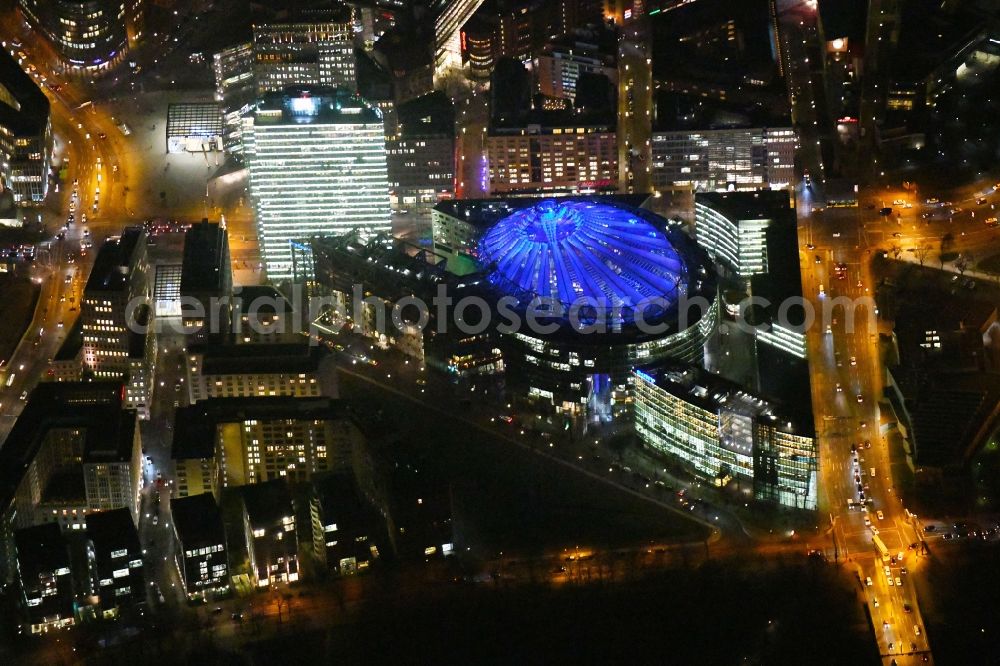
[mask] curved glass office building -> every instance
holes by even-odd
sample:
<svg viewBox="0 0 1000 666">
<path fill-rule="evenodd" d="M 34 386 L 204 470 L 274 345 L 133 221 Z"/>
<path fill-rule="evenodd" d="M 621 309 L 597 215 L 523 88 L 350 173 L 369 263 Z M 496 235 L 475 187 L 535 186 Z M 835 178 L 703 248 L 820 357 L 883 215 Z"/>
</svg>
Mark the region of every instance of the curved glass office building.
<svg viewBox="0 0 1000 666">
<path fill-rule="evenodd" d="M 529 207 L 517 209 L 485 230 L 477 246 L 478 260 L 497 299 L 497 311 L 519 325 L 500 328 L 509 386 L 536 402 L 548 402 L 556 412 L 604 420 L 612 419 L 615 403 L 624 403 L 632 370 L 670 359 L 701 363 L 704 344 L 717 322 L 716 278 L 709 256 L 684 231 L 646 209 L 601 201 L 575 198 L 543 201 Z"/>
</svg>

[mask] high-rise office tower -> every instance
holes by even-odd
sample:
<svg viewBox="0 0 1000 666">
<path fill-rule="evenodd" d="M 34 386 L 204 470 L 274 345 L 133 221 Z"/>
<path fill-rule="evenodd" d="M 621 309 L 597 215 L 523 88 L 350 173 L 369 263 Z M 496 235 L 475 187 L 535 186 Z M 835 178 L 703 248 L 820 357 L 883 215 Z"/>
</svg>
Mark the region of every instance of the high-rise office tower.
<svg viewBox="0 0 1000 666">
<path fill-rule="evenodd" d="M 256 85 L 253 73 L 254 52 L 251 43 L 245 42 L 232 46 L 214 54 L 213 65 L 216 84 L 216 99 L 219 103 L 224 125 L 224 150 L 231 155 L 239 155 L 242 150 L 241 131 L 242 117 L 249 113 L 256 98 Z"/>
<path fill-rule="evenodd" d="M 254 23 L 253 30 L 254 73 L 258 94 L 279 91 L 288 85 L 322 85 L 354 90 L 356 85 L 354 45 L 354 28 L 351 8 L 337 7 L 317 13 L 296 14 Z"/>
<path fill-rule="evenodd" d="M 127 375 L 129 368 L 129 347 L 134 327 L 134 319 L 139 304 L 148 304 L 148 265 L 146 251 L 146 235 L 142 227 L 126 227 L 120 237 L 110 239 L 100 248 L 84 290 L 81 306 L 81 314 L 83 333 L 83 368 L 97 378 L 121 378 Z"/>
<path fill-rule="evenodd" d="M 622 192 L 629 193 L 649 192 L 651 187 L 651 144 L 653 104 L 652 93 L 651 41 L 646 21 L 641 18 L 634 18 L 623 27 L 622 38 L 619 43 L 618 66 L 618 157 L 619 185 Z"/>
<path fill-rule="evenodd" d="M 462 67 L 461 29 L 485 0 L 440 0 L 434 4 L 441 7 L 435 20 L 434 29 L 434 72 L 436 80 L 450 70 Z"/>
<path fill-rule="evenodd" d="M 14 201 L 20 204 L 41 204 L 48 191 L 48 175 L 52 150 L 52 132 L 49 101 L 34 80 L 24 72 L 15 60 L 5 52 L 0 52 L 0 178 L 12 192 Z"/>
<path fill-rule="evenodd" d="M 244 131 L 245 153 L 249 167 L 251 194 L 255 204 L 259 238 L 267 276 L 272 281 L 292 278 L 291 242 L 316 236 L 335 235 L 358 230 L 365 236 L 390 230 L 390 208 L 383 122 L 380 111 L 349 91 L 326 87 L 290 87 L 261 98 L 252 117 L 246 119 Z"/>
<path fill-rule="evenodd" d="M 387 139 L 387 161 L 391 200 L 394 210 L 411 212 L 424 223 L 429 225 L 433 206 L 441 200 L 454 197 L 455 112 L 453 104 L 443 91 L 436 92 L 400 104 L 397 110 L 398 128 Z"/>
<path fill-rule="evenodd" d="M 85 70 L 91 75 L 108 71 L 121 61 L 142 34 L 143 14 L 143 4 L 141 0 L 20 0 L 19 5 L 26 18 L 49 39 L 67 66 L 73 69 Z"/>
</svg>

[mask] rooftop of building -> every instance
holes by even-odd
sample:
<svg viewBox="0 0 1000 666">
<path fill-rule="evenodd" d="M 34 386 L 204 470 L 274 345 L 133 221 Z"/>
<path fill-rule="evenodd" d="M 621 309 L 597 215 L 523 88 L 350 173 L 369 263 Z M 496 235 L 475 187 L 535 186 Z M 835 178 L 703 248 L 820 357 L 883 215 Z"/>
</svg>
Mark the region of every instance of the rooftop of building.
<svg viewBox="0 0 1000 666">
<path fill-rule="evenodd" d="M 86 531 L 99 555 L 115 550 L 126 549 L 133 554 L 140 552 L 140 545 L 138 533 L 131 512 L 127 507 L 111 510 L 88 514 Z"/>
<path fill-rule="evenodd" d="M 916 463 L 921 466 L 941 467 L 964 464 L 983 441 L 983 429 L 996 422 L 996 406 L 1000 401 L 1000 374 L 979 371 L 963 372 L 936 371 L 917 367 L 905 367 L 892 369 L 892 375 L 904 398 L 916 451 Z"/>
<path fill-rule="evenodd" d="M 940 2 L 936 0 L 915 0 L 900 4 L 902 13 L 898 44 L 889 52 L 892 81 L 916 82 L 931 74 L 935 69 L 957 55 L 973 42 L 980 41 L 979 48 L 995 51 L 996 46 L 987 39 L 980 40 L 977 36 L 989 35 L 995 37 L 1000 36 L 1000 28 L 996 9 L 986 10 L 984 5 L 974 2 Z"/>
<path fill-rule="evenodd" d="M 130 359 L 139 359 L 144 357 L 146 349 L 147 335 L 152 335 L 152 332 L 142 332 L 138 329 L 129 332 L 128 347 L 128 355 Z M 140 327 L 147 327 L 150 321 L 151 309 L 148 305 L 142 304 L 136 309 L 134 319 L 135 324 Z"/>
<path fill-rule="evenodd" d="M 245 315 L 253 307 L 258 313 L 266 315 L 271 314 L 289 314 L 294 311 L 292 305 L 281 291 L 271 285 L 247 285 L 234 288 L 234 296 L 241 299 L 241 308 Z"/>
<path fill-rule="evenodd" d="M 0 51 L 0 126 L 6 127 L 16 135 L 42 135 L 49 121 L 50 105 L 48 99 L 33 79 L 25 72 L 14 58 L 5 49 Z M 17 106 L 11 106 L 4 100 L 6 91 Z"/>
<path fill-rule="evenodd" d="M 275 479 L 265 482 L 242 486 L 234 489 L 242 498 L 251 528 L 266 527 L 281 524 L 286 517 L 294 517 L 294 508 L 288 484 L 284 479 Z"/>
<path fill-rule="evenodd" d="M 187 497 L 170 499 L 170 508 L 175 530 L 182 545 L 186 550 L 226 543 L 224 525 L 219 507 L 212 493 L 204 493 Z"/>
<path fill-rule="evenodd" d="M 810 410 L 806 416 L 801 410 L 751 392 L 739 384 L 695 366 L 680 364 L 666 364 L 657 369 L 645 371 L 636 370 L 635 374 L 640 378 L 689 403 L 714 413 L 724 409 L 738 414 L 755 418 L 759 422 L 773 426 L 777 430 L 811 437 L 815 431 Z"/>
<path fill-rule="evenodd" d="M 95 462 L 126 461 L 130 459 L 136 424 L 135 412 L 122 409 L 123 386 L 116 382 L 44 382 L 37 385 L 0 449 L 0 508 L 8 505 L 29 466 L 37 454 L 47 432 L 53 428 L 80 428 L 85 430 L 84 463 Z"/>
<path fill-rule="evenodd" d="M 767 299 L 771 304 L 768 309 L 773 320 L 782 304 L 790 298 L 802 298 L 802 287 L 797 225 L 793 223 L 770 225 L 765 231 L 765 251 L 767 259 L 767 272 L 751 276 L 751 294 Z M 799 325 L 804 322 L 804 309 L 798 306 L 794 306 L 788 310 L 789 323 Z"/>
<path fill-rule="evenodd" d="M 276 373 L 313 373 L 318 369 L 320 362 L 326 354 L 326 348 L 318 345 L 312 345 L 300 338 L 292 342 L 236 343 L 236 335 L 212 335 L 204 342 L 190 344 L 188 350 L 189 354 L 202 356 L 202 375 Z"/>
<path fill-rule="evenodd" d="M 85 292 L 110 292 L 126 290 L 129 286 L 131 270 L 137 254 L 145 244 L 145 233 L 141 226 L 127 226 L 119 237 L 107 239 L 99 250 L 85 288 Z"/>
<path fill-rule="evenodd" d="M 442 91 L 435 91 L 401 103 L 396 108 L 396 113 L 400 136 L 404 139 L 410 139 L 443 136 L 452 140 L 455 136 L 455 112 L 454 105 L 448 95 Z"/>
<path fill-rule="evenodd" d="M 722 101 L 695 94 L 685 94 L 664 89 L 656 95 L 656 112 L 654 132 L 699 132 L 751 128 L 792 128 L 790 112 L 778 113 L 763 105 L 748 101 L 741 103 Z"/>
<path fill-rule="evenodd" d="M 200 223 L 193 224 L 185 233 L 181 280 L 181 295 L 210 292 L 222 294 L 231 282 L 231 267 L 229 263 L 229 249 L 226 229 L 220 224 L 203 219 Z"/>
<path fill-rule="evenodd" d="M 983 368 L 987 363 L 984 339 L 991 325 L 997 320 L 998 310 L 995 304 L 979 298 L 964 297 L 961 293 L 953 294 L 949 292 L 926 289 L 910 298 L 900 298 L 894 322 L 894 327 L 901 363 L 905 366 L 952 371 Z"/>
<path fill-rule="evenodd" d="M 77 505 L 86 506 L 86 483 L 82 467 L 56 470 L 49 477 L 47 483 L 40 496 L 40 505 L 67 506 Z"/>
<path fill-rule="evenodd" d="M 280 396 L 274 397 L 214 398 L 199 401 L 189 406 L 178 408 L 175 413 L 172 453 L 173 459 L 189 459 L 212 458 L 214 451 L 217 425 L 223 423 L 237 423 L 252 419 L 262 421 L 293 419 L 298 420 L 337 420 L 347 418 L 348 413 L 344 405 L 337 400 L 321 397 L 304 398 L 300 397 Z"/>
<path fill-rule="evenodd" d="M 14 536 L 19 568 L 22 576 L 27 580 L 34 578 L 37 583 L 37 574 L 50 573 L 70 565 L 70 555 L 67 540 L 63 535 L 58 523 L 51 522 L 16 530 Z"/>
<path fill-rule="evenodd" d="M 543 55 L 568 56 L 577 56 L 601 61 L 602 65 L 613 68 L 616 66 L 616 59 L 618 44 L 618 36 L 616 31 L 603 24 L 598 24 L 576 29 L 570 33 L 556 36 L 548 42 L 542 51 Z"/>
<path fill-rule="evenodd" d="M 594 73 L 584 73 L 577 79 L 575 105 L 563 105 L 556 107 L 545 104 L 543 99 L 533 94 L 532 76 L 525 64 L 514 58 L 506 57 L 498 60 L 491 75 L 491 110 L 488 130 L 490 135 L 506 136 L 528 134 L 546 134 L 562 132 L 568 128 L 603 133 L 614 133 L 616 129 L 617 86 L 605 75 Z"/>
<path fill-rule="evenodd" d="M 53 357 L 53 361 L 69 361 L 75 359 L 81 351 L 83 343 L 83 317 L 77 317 L 68 331 L 66 337 Z"/>
<path fill-rule="evenodd" d="M 653 48 L 653 62 L 654 76 L 659 79 L 678 77 L 697 80 L 707 80 L 730 84 L 734 87 L 743 84 L 748 73 L 759 75 L 776 70 L 771 48 L 767 0 L 745 0 L 741 2 L 708 3 L 704 2 L 678 3 L 668 11 L 662 11 L 650 18 Z M 719 36 L 714 41 L 708 36 Z"/>
<path fill-rule="evenodd" d="M 698 192 L 695 196 L 696 204 L 705 204 L 732 221 L 768 219 L 791 223 L 795 223 L 795 213 L 788 190 L 758 190 L 750 192 Z"/>
<path fill-rule="evenodd" d="M 290 86 L 281 91 L 265 94 L 259 101 L 254 116 L 254 125 L 295 125 L 382 124 L 382 112 L 351 91 L 327 86 Z"/>
<path fill-rule="evenodd" d="M 250 21 L 255 24 L 275 24 L 335 22 L 349 22 L 351 18 L 351 7 L 342 0 L 270 0 L 263 2 L 252 0 L 250 4 Z"/>
<path fill-rule="evenodd" d="M 364 497 L 352 472 L 328 473 L 314 476 L 312 480 L 313 491 L 320 504 L 325 519 L 334 518 L 340 523 L 363 521 L 371 518 L 374 509 Z"/>
</svg>

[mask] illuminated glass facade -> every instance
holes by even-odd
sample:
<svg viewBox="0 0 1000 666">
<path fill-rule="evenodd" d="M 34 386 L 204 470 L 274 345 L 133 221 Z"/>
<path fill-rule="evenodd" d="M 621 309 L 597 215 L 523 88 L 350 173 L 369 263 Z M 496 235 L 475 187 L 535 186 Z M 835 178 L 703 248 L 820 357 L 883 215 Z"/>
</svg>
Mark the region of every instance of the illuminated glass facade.
<svg viewBox="0 0 1000 666">
<path fill-rule="evenodd" d="M 473 16 L 484 0 L 448 0 L 435 3 L 439 11 L 434 23 L 434 54 L 435 78 L 439 78 L 450 70 L 462 68 L 462 50 L 461 29 Z"/>
<path fill-rule="evenodd" d="M 767 272 L 767 260 L 765 231 L 772 222 L 772 219 L 742 219 L 730 217 L 707 204 L 697 201 L 695 205 L 696 220 L 695 229 L 698 242 L 718 260 L 724 262 L 735 271 L 738 277 L 745 280 L 756 274 Z"/>
<path fill-rule="evenodd" d="M 817 451 L 811 428 L 799 427 L 780 413 L 775 405 L 707 372 L 679 367 L 654 374 L 634 371 L 632 408 L 636 431 L 647 446 L 689 465 L 699 475 L 720 485 L 735 480 L 749 483 L 755 499 L 800 509 L 815 510 L 817 505 Z"/>
<path fill-rule="evenodd" d="M 344 9 L 339 17 L 324 17 L 332 19 L 312 22 L 279 23 L 281 22 L 254 24 L 253 29 L 253 70 L 258 95 L 280 91 L 291 85 L 321 85 L 354 90 L 356 83 L 356 65 L 354 51 L 354 30 L 350 9 Z"/>
<path fill-rule="evenodd" d="M 128 51 L 130 34 L 135 41 L 141 34 L 143 7 L 141 0 L 70 0 L 19 0 L 25 14 L 54 44 L 57 50 L 70 67 L 96 71 L 106 70 L 121 60 Z"/>
<path fill-rule="evenodd" d="M 381 112 L 355 96 L 338 88 L 292 88 L 262 98 L 253 116 L 247 119 L 244 129 L 245 152 L 250 174 L 250 189 L 255 204 L 258 230 L 267 275 L 270 280 L 290 279 L 292 275 L 292 241 L 302 241 L 314 236 L 337 235 L 356 229 L 366 236 L 390 230 L 390 206 L 384 132 Z"/>
<path fill-rule="evenodd" d="M 789 187 L 794 183 L 794 160 L 797 141 L 795 131 L 790 128 L 739 128 L 735 129 L 710 129 L 695 131 L 654 132 L 652 139 L 652 181 L 657 189 L 688 188 L 698 191 L 750 190 L 761 188 L 781 189 Z"/>
<path fill-rule="evenodd" d="M 25 72 L 14 58 L 3 51 L 0 55 L 0 177 L 3 181 L 5 188 L 9 186 L 14 202 L 21 205 L 40 205 L 48 192 L 50 165 L 53 141 L 49 101 L 34 79 Z M 8 217 L 10 213 L 3 213 L 0 217 Z"/>
</svg>

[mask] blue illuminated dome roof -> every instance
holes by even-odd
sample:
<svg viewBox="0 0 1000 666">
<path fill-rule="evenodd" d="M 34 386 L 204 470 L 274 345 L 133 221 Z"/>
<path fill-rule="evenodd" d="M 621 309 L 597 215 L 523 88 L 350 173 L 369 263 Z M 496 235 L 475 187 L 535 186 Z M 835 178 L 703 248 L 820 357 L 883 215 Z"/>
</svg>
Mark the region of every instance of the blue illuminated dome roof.
<svg viewBox="0 0 1000 666">
<path fill-rule="evenodd" d="M 657 299 L 656 310 L 662 313 L 678 300 L 684 288 L 688 267 L 663 228 L 652 221 L 661 219 L 647 212 L 584 200 L 548 200 L 514 212 L 493 225 L 479 241 L 479 259 L 489 270 L 488 279 L 499 291 L 515 296 L 523 303 L 537 297 L 558 301 L 566 310 L 587 303 L 606 308 L 621 308 L 621 319 L 629 321 L 637 307 L 647 307 L 651 299 Z"/>
</svg>

